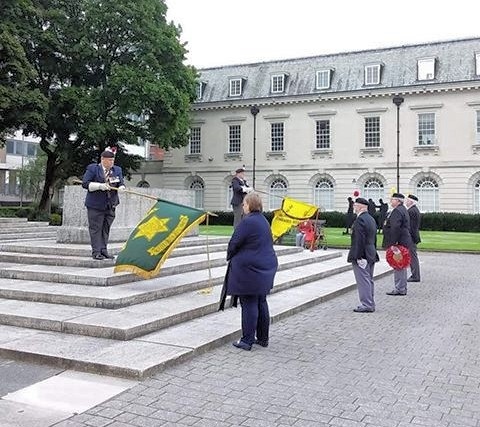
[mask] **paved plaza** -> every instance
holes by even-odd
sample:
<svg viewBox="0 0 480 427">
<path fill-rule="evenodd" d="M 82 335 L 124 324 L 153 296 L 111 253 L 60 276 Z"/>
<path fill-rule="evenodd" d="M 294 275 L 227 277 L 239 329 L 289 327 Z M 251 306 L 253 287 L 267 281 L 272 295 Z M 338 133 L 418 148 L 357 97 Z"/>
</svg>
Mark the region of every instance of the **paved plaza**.
<svg viewBox="0 0 480 427">
<path fill-rule="evenodd" d="M 480 278 L 479 255 L 421 254 L 423 282 L 410 284 L 407 297 L 387 297 L 384 292 L 391 289 L 392 277 L 386 277 L 377 282 L 377 312 L 373 314 L 358 314 L 351 311 L 357 303 L 355 292 L 350 292 L 272 325 L 271 344 L 268 348 L 255 347 L 250 353 L 226 345 L 158 374 L 110 400 L 68 420 L 58 423 L 56 427 L 121 426 L 291 426 L 394 427 L 417 426 L 452 427 L 480 426 Z"/>
</svg>

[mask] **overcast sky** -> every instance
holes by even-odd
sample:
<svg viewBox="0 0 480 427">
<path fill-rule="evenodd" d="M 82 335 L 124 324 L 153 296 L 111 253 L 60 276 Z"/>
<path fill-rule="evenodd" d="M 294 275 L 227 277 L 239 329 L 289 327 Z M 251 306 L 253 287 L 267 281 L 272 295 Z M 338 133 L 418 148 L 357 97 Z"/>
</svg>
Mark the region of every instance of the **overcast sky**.
<svg viewBox="0 0 480 427">
<path fill-rule="evenodd" d="M 166 0 L 168 8 L 167 18 L 183 28 L 181 41 L 187 42 L 188 62 L 198 68 L 292 58 L 425 42 L 480 36 L 480 0 L 461 0 L 440 2 L 436 0 L 256 0 Z"/>
</svg>

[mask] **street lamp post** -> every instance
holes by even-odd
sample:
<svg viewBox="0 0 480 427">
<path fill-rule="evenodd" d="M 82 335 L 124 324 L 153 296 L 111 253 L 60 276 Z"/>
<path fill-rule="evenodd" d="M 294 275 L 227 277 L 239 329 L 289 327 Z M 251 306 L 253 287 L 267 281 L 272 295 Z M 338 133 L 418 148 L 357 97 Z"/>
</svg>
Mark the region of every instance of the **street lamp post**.
<svg viewBox="0 0 480 427">
<path fill-rule="evenodd" d="M 396 123 L 397 131 L 397 149 L 396 147 L 397 152 L 396 173 L 397 174 L 396 181 L 397 192 L 400 192 L 400 132 L 399 121 L 400 107 L 403 102 L 404 102 L 404 98 L 403 97 L 399 95 L 395 95 L 392 101 L 396 105 L 397 109 L 397 119 Z"/>
<path fill-rule="evenodd" d="M 257 105 L 255 105 L 250 108 L 250 111 L 253 116 L 253 157 L 252 178 L 252 184 L 253 188 L 255 188 L 255 184 L 256 162 L 256 117 L 260 110 L 259 109 Z"/>
</svg>

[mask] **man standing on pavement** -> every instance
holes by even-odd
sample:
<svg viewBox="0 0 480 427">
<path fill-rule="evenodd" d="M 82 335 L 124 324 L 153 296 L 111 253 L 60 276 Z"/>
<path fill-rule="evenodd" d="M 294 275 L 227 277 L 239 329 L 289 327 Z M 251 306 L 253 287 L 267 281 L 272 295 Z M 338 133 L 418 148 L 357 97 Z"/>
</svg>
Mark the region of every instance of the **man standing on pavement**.
<svg viewBox="0 0 480 427">
<path fill-rule="evenodd" d="M 232 180 L 232 187 L 233 195 L 231 200 L 231 204 L 233 208 L 234 217 L 233 226 L 235 229 L 240 222 L 243 216 L 243 200 L 246 194 L 254 190 L 249 187 L 245 179 L 245 168 L 241 167 L 236 170 L 236 173 Z"/>
<path fill-rule="evenodd" d="M 420 282 L 420 270 L 418 257 L 417 252 L 417 244 L 421 242 L 419 231 L 421 219 L 421 215 L 419 210 L 417 206 L 418 199 L 415 195 L 409 194 L 405 202 L 408 211 L 410 223 L 410 235 L 412 240 L 412 244 L 409 248 L 411 257 L 410 268 L 411 272 L 411 276 L 406 280 L 409 282 Z"/>
<path fill-rule="evenodd" d="M 405 196 L 400 193 L 393 193 L 390 202 L 392 209 L 386 218 L 383 230 L 383 248 L 387 249 L 393 245 L 400 245 L 410 249 L 412 242 L 410 234 L 410 224 L 408 212 L 404 204 Z M 386 294 L 388 295 L 397 296 L 403 296 L 407 294 L 407 267 L 394 270 L 394 289 Z"/>
<path fill-rule="evenodd" d="M 363 198 L 357 198 L 354 203 L 354 210 L 357 216 L 352 226 L 351 243 L 351 247 L 347 257 L 347 261 L 352 263 L 353 270 L 357 285 L 360 303 L 360 305 L 352 311 L 363 313 L 371 313 L 375 311 L 374 292 L 374 285 L 373 276 L 375 263 L 379 261 L 379 257 L 376 248 L 376 236 L 377 228 L 375 220 L 368 212 L 369 202 Z"/>
<path fill-rule="evenodd" d="M 86 195 L 85 204 L 87 211 L 90 237 L 92 249 L 92 257 L 96 260 L 113 259 L 114 257 L 109 254 L 107 250 L 110 229 L 115 217 L 115 209 L 119 202 L 118 191 L 123 191 L 125 188 L 122 170 L 119 166 L 114 165 L 115 154 L 111 149 L 107 149 L 101 153 L 101 159 L 99 164 L 95 163 L 88 165 L 83 177 L 82 184 L 83 188 L 88 190 Z"/>
</svg>

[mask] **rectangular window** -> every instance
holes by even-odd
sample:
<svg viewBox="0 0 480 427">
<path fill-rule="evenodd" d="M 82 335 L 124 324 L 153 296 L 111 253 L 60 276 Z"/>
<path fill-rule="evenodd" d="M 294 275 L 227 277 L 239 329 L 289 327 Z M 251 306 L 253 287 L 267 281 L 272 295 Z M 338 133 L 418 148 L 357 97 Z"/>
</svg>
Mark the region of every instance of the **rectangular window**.
<svg viewBox="0 0 480 427">
<path fill-rule="evenodd" d="M 229 95 L 230 96 L 240 96 L 242 91 L 242 79 L 231 79 L 229 83 L 230 83 L 229 88 L 230 86 Z"/>
<path fill-rule="evenodd" d="M 476 143 L 479 144 L 480 144 L 480 110 L 478 111 L 476 111 Z"/>
<path fill-rule="evenodd" d="M 229 152 L 232 153 L 237 153 L 241 152 L 241 125 L 230 125 L 229 128 Z"/>
<path fill-rule="evenodd" d="M 435 145 L 435 113 L 426 113 L 418 115 L 418 145 L 422 146 L 429 145 Z"/>
<path fill-rule="evenodd" d="M 189 154 L 200 154 L 201 152 L 201 128 L 199 127 L 192 127 L 190 132 L 189 141 Z"/>
<path fill-rule="evenodd" d="M 284 149 L 284 123 L 282 122 L 280 123 L 272 123 L 271 126 L 271 151 L 283 151 Z"/>
<path fill-rule="evenodd" d="M 379 84 L 380 82 L 380 64 L 375 64 L 377 65 L 371 65 L 365 66 L 365 85 L 372 85 Z"/>
<path fill-rule="evenodd" d="M 27 151 L 26 155 L 29 157 L 35 157 L 37 154 L 37 145 L 33 143 L 28 143 L 27 147 Z"/>
<path fill-rule="evenodd" d="M 331 70 L 321 70 L 316 72 L 316 89 L 326 89 L 330 88 L 330 74 Z"/>
<path fill-rule="evenodd" d="M 423 59 L 419 59 L 417 62 L 417 76 L 418 80 L 433 80 L 435 77 L 435 58 L 427 58 Z"/>
<path fill-rule="evenodd" d="M 284 84 L 285 76 L 286 75 L 283 74 L 279 75 L 275 75 L 271 77 L 271 92 L 274 93 L 283 93 L 284 91 Z"/>
<path fill-rule="evenodd" d="M 365 117 L 365 148 L 371 148 L 380 147 L 380 117 Z"/>
<path fill-rule="evenodd" d="M 330 149 L 330 120 L 316 120 L 316 149 Z"/>
<path fill-rule="evenodd" d="M 15 152 L 15 141 L 13 140 L 7 140 L 6 144 L 7 154 L 14 154 Z"/>
</svg>

